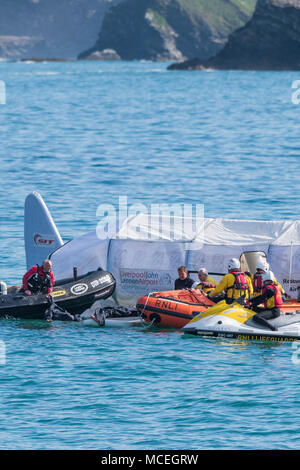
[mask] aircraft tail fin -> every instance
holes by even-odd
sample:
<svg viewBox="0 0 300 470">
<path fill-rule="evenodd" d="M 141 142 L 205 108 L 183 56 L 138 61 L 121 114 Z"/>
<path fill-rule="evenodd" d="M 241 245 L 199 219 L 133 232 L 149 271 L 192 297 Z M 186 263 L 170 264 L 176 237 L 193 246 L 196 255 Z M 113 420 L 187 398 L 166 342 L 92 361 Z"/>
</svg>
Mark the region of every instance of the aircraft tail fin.
<svg viewBox="0 0 300 470">
<path fill-rule="evenodd" d="M 54 250 L 63 245 L 63 241 L 48 209 L 43 199 L 40 194 L 36 192 L 32 192 L 26 197 L 24 211 L 24 235 L 27 269 L 29 269 L 36 264 L 42 264 L 43 260 L 49 257 L 49 256 Z"/>
</svg>

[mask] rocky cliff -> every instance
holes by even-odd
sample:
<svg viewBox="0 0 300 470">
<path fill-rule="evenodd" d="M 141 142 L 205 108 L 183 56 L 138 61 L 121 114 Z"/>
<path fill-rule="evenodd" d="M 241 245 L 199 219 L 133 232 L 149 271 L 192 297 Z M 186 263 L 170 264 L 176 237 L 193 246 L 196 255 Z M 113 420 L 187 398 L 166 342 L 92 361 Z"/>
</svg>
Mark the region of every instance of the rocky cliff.
<svg viewBox="0 0 300 470">
<path fill-rule="evenodd" d="M 198 57 L 205 59 L 212 56 L 223 47 L 230 33 L 245 24 L 252 15 L 256 4 L 256 0 L 126 0 L 120 4 L 109 9 L 104 18 L 101 31 L 98 40 L 94 46 L 79 55 L 80 59 L 88 58 L 93 54 L 101 54 L 106 50 L 115 51 L 115 55 L 127 60 L 141 59 L 152 60 L 182 60 L 186 58 Z"/>
<path fill-rule="evenodd" d="M 258 0 L 257 7 L 251 20 L 243 27 L 231 34 L 225 47 L 214 57 L 209 60 L 204 61 L 199 58 L 170 66 L 169 70 L 199 70 L 208 68 L 219 69 L 261 70 L 300 70 L 300 0 Z"/>
<path fill-rule="evenodd" d="M 0 56 L 12 59 L 37 56 L 42 57 L 64 57 L 75 58 L 80 51 L 93 45 L 97 38 L 104 14 L 111 5 L 118 3 L 123 0 L 0 0 Z"/>
</svg>

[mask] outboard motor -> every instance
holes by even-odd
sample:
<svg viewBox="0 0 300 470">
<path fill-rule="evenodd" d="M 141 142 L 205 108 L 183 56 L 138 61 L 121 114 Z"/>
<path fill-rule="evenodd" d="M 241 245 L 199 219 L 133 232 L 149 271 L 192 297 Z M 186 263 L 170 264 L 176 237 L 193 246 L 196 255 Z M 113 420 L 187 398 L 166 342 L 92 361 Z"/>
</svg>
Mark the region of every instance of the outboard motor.
<svg viewBox="0 0 300 470">
<path fill-rule="evenodd" d="M 7 285 L 4 281 L 0 281 L 0 295 L 7 295 Z"/>
</svg>

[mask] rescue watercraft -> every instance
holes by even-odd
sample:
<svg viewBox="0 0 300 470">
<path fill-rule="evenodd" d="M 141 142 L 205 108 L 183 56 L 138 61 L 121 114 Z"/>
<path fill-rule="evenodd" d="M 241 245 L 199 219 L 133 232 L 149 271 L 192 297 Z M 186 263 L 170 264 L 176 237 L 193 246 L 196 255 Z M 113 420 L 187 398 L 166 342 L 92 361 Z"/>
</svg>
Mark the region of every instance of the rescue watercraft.
<svg viewBox="0 0 300 470">
<path fill-rule="evenodd" d="M 277 329 L 274 331 L 255 322 L 255 312 L 242 306 L 239 298 L 238 300 L 229 305 L 224 301 L 220 302 L 195 316 L 190 322 L 183 327 L 182 331 L 187 334 L 191 334 L 199 336 L 212 337 L 233 338 L 249 340 L 280 341 L 300 341 L 300 309 L 296 310 L 289 308 L 278 317 L 267 322 Z"/>
</svg>

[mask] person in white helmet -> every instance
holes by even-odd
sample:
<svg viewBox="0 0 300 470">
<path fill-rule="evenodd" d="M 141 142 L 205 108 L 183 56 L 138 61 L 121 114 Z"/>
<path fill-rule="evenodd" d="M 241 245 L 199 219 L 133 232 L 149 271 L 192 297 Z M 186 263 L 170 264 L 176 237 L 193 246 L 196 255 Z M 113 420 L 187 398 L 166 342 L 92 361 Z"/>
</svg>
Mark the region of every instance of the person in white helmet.
<svg viewBox="0 0 300 470">
<path fill-rule="evenodd" d="M 277 328 L 270 324 L 268 320 L 279 317 L 281 312 L 280 313 L 280 308 L 282 305 L 282 298 L 281 291 L 279 287 L 274 281 L 274 276 L 271 270 L 266 270 L 262 275 L 262 294 L 252 298 L 248 302 L 253 310 L 257 313 L 254 318 L 256 321 L 264 326 L 266 326 L 272 330 L 277 330 Z M 264 303 L 264 307 L 259 307 L 260 303 Z"/>
<path fill-rule="evenodd" d="M 263 286 L 262 277 L 265 272 L 269 271 L 272 273 L 273 277 L 273 281 L 279 288 L 281 292 L 281 294 L 287 298 L 291 297 L 286 293 L 284 289 L 275 277 L 273 272 L 270 270 L 270 266 L 268 262 L 264 259 L 263 258 L 259 258 L 256 265 L 256 270 L 255 274 L 251 277 L 253 288 L 253 296 L 255 297 L 261 295 L 262 293 Z"/>
<path fill-rule="evenodd" d="M 217 286 L 208 296 L 213 299 L 225 292 L 225 297 L 226 301 L 231 301 L 240 297 L 243 296 L 247 299 L 252 295 L 253 291 L 251 279 L 245 273 L 241 271 L 240 266 L 240 261 L 235 258 L 231 258 L 228 264 L 228 274 L 225 275 Z"/>
</svg>

